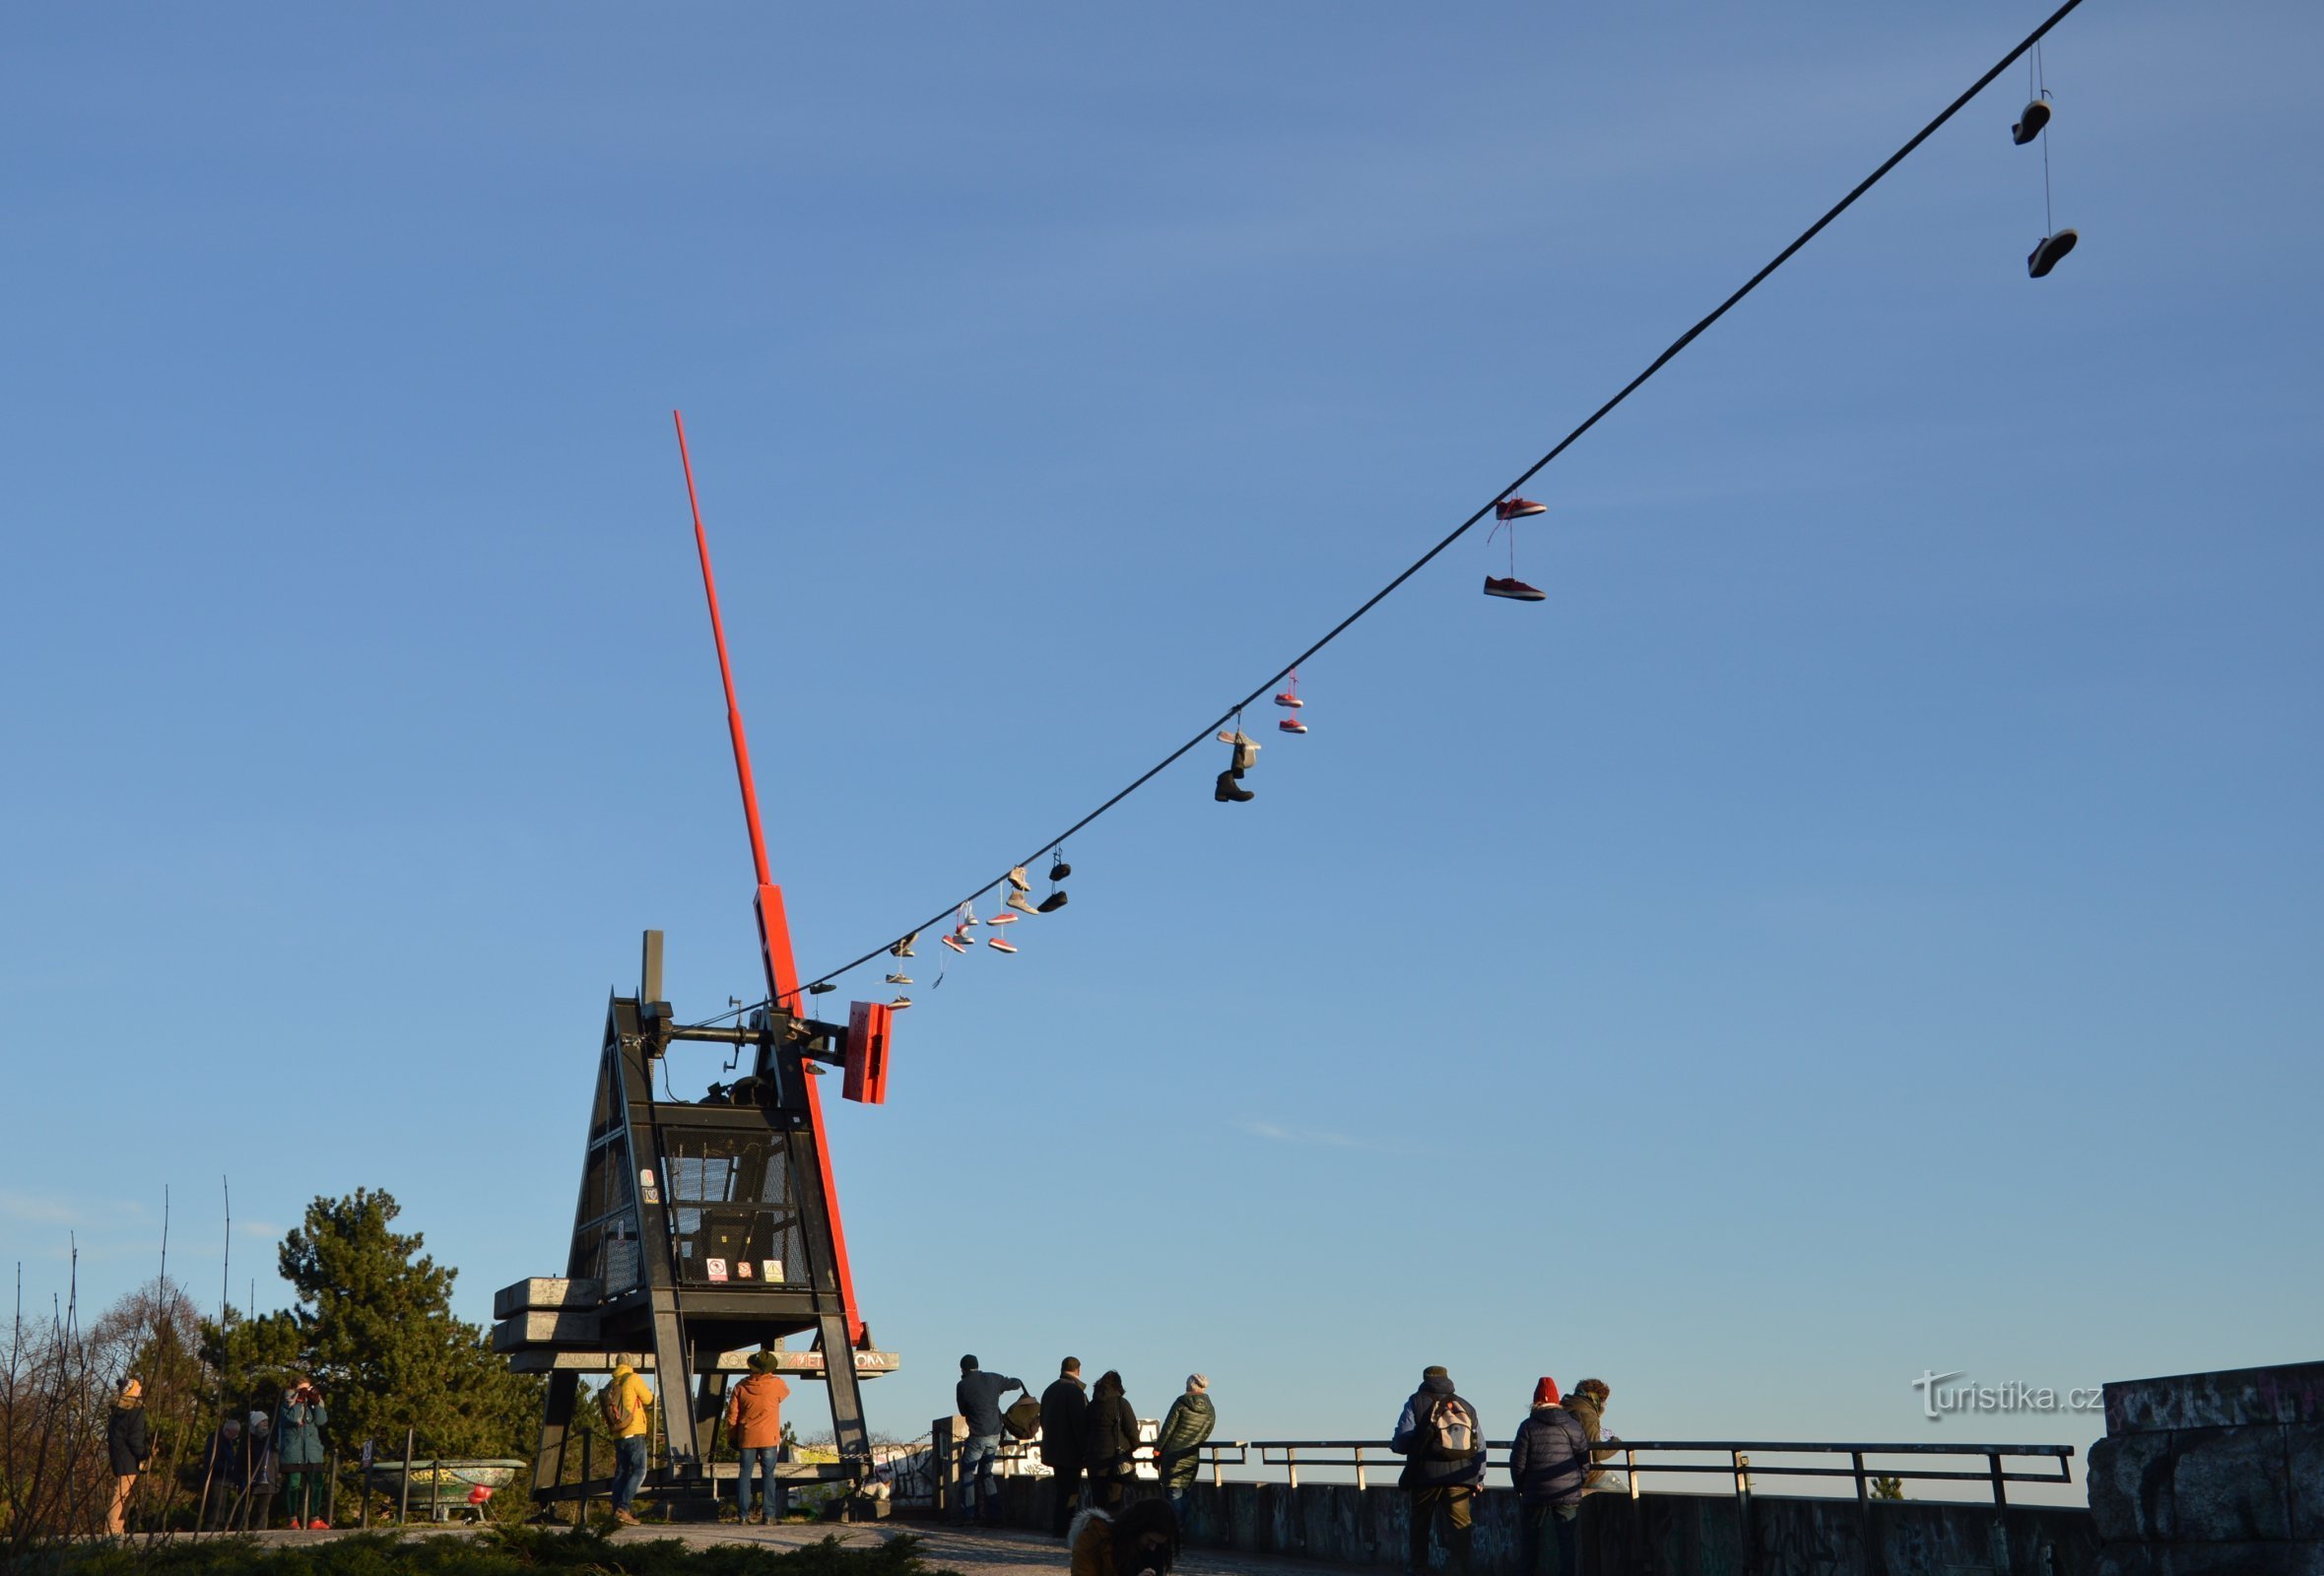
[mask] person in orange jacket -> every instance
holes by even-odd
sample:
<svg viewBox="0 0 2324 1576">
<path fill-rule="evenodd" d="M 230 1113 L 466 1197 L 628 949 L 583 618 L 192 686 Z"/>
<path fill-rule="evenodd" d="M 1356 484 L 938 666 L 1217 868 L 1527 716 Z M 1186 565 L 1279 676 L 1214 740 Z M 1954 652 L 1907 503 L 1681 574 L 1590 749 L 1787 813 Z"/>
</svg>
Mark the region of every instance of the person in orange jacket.
<svg viewBox="0 0 2324 1576">
<path fill-rule="evenodd" d="M 756 1525 L 781 1521 L 787 1509 L 787 1491 L 775 1474 L 782 1450 L 781 1403 L 790 1395 L 787 1383 L 775 1372 L 776 1360 L 772 1351 L 761 1351 L 750 1358 L 751 1374 L 732 1391 L 724 1418 L 738 1453 L 737 1507 L 741 1520 Z M 755 1467 L 761 1475 L 761 1509 L 753 1512 L 752 1479 Z"/>
</svg>

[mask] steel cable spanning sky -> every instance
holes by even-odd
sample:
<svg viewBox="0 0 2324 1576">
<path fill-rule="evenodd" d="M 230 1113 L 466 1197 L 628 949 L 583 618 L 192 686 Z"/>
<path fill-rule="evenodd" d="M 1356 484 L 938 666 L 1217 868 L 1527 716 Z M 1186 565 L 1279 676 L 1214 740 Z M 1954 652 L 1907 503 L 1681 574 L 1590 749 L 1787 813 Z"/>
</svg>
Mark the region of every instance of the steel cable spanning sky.
<svg viewBox="0 0 2324 1576">
<path fill-rule="evenodd" d="M 1264 697 L 1276 686 L 1355 624 L 1578 440 L 1809 243 L 2059 25 L 2083 0 L 2066 0 L 2053 13 L 1740 287 L 1665 348 L 1651 362 L 1526 469 L 1332 627 L 1179 746 L 1061 831 L 1041 841 L 1011 869 L 1028 868 L 1098 820 Z M 909 937 L 934 928 L 1009 881 L 1007 871 L 854 958 L 800 985 L 802 995 L 873 961 Z"/>
</svg>

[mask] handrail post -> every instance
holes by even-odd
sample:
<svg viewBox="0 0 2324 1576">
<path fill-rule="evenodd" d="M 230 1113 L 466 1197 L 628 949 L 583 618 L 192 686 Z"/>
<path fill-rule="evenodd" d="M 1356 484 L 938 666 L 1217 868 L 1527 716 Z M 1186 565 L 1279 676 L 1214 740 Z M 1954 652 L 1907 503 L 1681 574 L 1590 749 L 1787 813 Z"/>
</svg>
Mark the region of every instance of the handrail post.
<svg viewBox="0 0 2324 1576">
<path fill-rule="evenodd" d="M 1988 1456 L 1991 1484 L 1995 1505 L 1999 1507 L 2007 1505 L 2005 1480 L 2003 1475 L 2001 1454 L 1995 1451 Z"/>
<path fill-rule="evenodd" d="M 1861 1505 L 1868 1500 L 1868 1488 L 1864 1467 L 1863 1452 L 1851 1452 L 1851 1460 L 1856 1497 Z"/>
<path fill-rule="evenodd" d="M 582 1434 L 582 1448 L 580 1495 L 576 1526 L 584 1526 L 588 1521 L 593 1474 L 593 1452 L 594 1428 Z"/>
<path fill-rule="evenodd" d="M 1731 1452 L 1737 1500 L 1740 1549 L 1743 1569 L 1747 1574 L 1759 1570 L 1759 1563 L 1748 1456 L 1737 1451 Z"/>
<path fill-rule="evenodd" d="M 410 1492 L 410 1476 L 416 1444 L 416 1429 L 407 1428 L 406 1446 L 401 1467 L 398 1513 L 398 1526 L 407 1523 Z"/>
<path fill-rule="evenodd" d="M 332 1526 L 337 1526 L 336 1505 L 336 1491 L 339 1475 L 339 1453 L 335 1444 L 329 1458 L 329 1474 L 326 1484 L 325 1514 L 323 1519 Z"/>
<path fill-rule="evenodd" d="M 1288 1487 L 1295 1489 L 1298 1486 L 1298 1478 L 1296 1458 L 1297 1454 L 1297 1445 L 1291 1445 L 1286 1450 L 1286 1462 L 1288 1470 Z"/>
<path fill-rule="evenodd" d="M 1639 1498 L 1640 1490 L 1634 1449 L 1625 1448 L 1626 1476 L 1627 1480 L 1629 1497 L 1634 1502 Z"/>
<path fill-rule="evenodd" d="M 429 1512 L 432 1525 L 441 1520 L 439 1507 L 441 1483 L 440 1460 L 431 1459 L 431 1478 Z"/>
<path fill-rule="evenodd" d="M 1366 1472 L 1363 1457 L 1363 1447 L 1360 1442 L 1354 1448 L 1356 1480 L 1356 1486 L 1361 1493 L 1367 1487 Z"/>
</svg>

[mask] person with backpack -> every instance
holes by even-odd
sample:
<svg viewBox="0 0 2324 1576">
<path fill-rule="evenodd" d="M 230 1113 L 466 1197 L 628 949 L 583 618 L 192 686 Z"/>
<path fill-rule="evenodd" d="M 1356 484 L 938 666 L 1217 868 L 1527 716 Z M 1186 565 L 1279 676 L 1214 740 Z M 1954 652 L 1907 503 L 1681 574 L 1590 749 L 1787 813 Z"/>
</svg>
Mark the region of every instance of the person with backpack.
<svg viewBox="0 0 2324 1576">
<path fill-rule="evenodd" d="M 759 1351 L 749 1358 L 750 1375 L 733 1389 L 724 1419 L 738 1454 L 737 1498 L 738 1521 L 755 1525 L 782 1522 L 787 1510 L 787 1490 L 775 1473 L 782 1453 L 781 1404 L 789 1396 L 789 1387 L 776 1371 L 776 1360 L 772 1351 Z M 760 1507 L 754 1514 L 752 1502 L 752 1478 L 755 1470 L 761 1478 Z"/>
<path fill-rule="evenodd" d="M 1123 1381 L 1117 1371 L 1109 1370 L 1098 1378 L 1088 1412 L 1085 1456 L 1094 1503 L 1110 1515 L 1121 1508 L 1127 1485 L 1135 1474 L 1134 1457 L 1141 1444 L 1138 1418 L 1124 1393 Z"/>
<path fill-rule="evenodd" d="M 1591 1432 L 1581 1418 L 1561 1405 L 1556 1380 L 1546 1376 L 1538 1380 L 1529 1416 L 1519 1428 L 1510 1448 L 1508 1470 L 1520 1499 L 1520 1576 L 1541 1576 L 1540 1561 L 1545 1530 L 1553 1534 L 1558 1556 L 1557 1576 L 1575 1576 L 1577 1523 L 1590 1456 Z"/>
<path fill-rule="evenodd" d="M 1408 1494 L 1408 1553 L 1404 1568 L 1406 1576 L 1417 1576 L 1428 1566 L 1431 1529 L 1440 1514 L 1446 1525 L 1445 1543 L 1455 1572 L 1467 1573 L 1471 1567 L 1474 1497 L 1484 1485 L 1488 1451 L 1476 1409 L 1458 1395 L 1446 1368 L 1434 1365 L 1425 1368 L 1421 1386 L 1405 1404 L 1392 1434 L 1390 1449 L 1408 1458 L 1398 1483 Z"/>
<path fill-rule="evenodd" d="M 981 1520 L 990 1525 L 999 1525 L 999 1500 L 994 1468 L 1005 1426 L 999 1405 L 1000 1397 L 1013 1391 L 1029 1392 L 1029 1388 L 1021 1380 L 983 1371 L 973 1354 L 961 1357 L 962 1376 L 956 1387 L 956 1408 L 966 1422 L 968 1435 L 961 1459 L 963 1505 L 956 1521 Z"/>
<path fill-rule="evenodd" d="M 1162 1422 L 1156 1443 L 1159 1470 L 1166 1497 L 1174 1512 L 1183 1515 L 1183 1503 L 1192 1485 L 1198 1468 L 1200 1447 L 1210 1438 L 1216 1423 L 1215 1408 L 1207 1393 L 1207 1377 L 1199 1373 L 1188 1376 L 1184 1392 L 1173 1402 Z"/>
<path fill-rule="evenodd" d="M 639 1525 L 631 1507 L 644 1479 L 648 1465 L 650 1413 L 655 1398 L 629 1363 L 618 1363 L 598 1399 L 601 1414 L 616 1442 L 612 1499 L 615 1520 L 621 1525 Z"/>
<path fill-rule="evenodd" d="M 1052 1533 L 1064 1538 L 1079 1504 L 1081 1478 L 1086 1466 L 1086 1417 L 1089 1402 L 1078 1358 L 1069 1356 L 1062 1360 L 1059 1378 L 1044 1391 L 1040 1399 L 1041 1412 L 1040 1458 L 1050 1470 L 1053 1492 Z"/>
</svg>

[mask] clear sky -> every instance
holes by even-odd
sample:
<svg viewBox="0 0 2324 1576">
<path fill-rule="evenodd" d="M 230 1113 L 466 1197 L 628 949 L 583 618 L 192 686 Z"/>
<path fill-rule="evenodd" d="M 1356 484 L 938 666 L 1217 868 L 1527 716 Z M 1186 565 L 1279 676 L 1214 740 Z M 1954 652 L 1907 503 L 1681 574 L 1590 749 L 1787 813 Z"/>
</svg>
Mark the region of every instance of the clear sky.
<svg viewBox="0 0 2324 1576">
<path fill-rule="evenodd" d="M 216 1298 L 219 1177 L 232 1179 L 236 1296 L 313 1195 L 387 1188 L 485 1319 L 495 1285 L 562 1268 L 605 993 L 633 984 L 638 931 L 666 929 L 672 1001 L 699 1017 L 756 988 L 748 869 L 668 412 L 687 412 L 774 852 L 809 973 L 851 956 L 999 872 L 1238 697 L 1498 489 L 2028 31 L 2044 7 L 1979 0 L 1944 7 L 1539 6 L 18 8 L 7 21 L 0 440 L 6 487 L 0 975 L 11 1078 L 0 1245 L 44 1301 L 73 1231 L 96 1299 L 151 1274 L 166 1184 L 175 1267 Z M 1145 1413 L 1204 1368 L 1230 1435 L 1381 1434 L 1423 1363 L 1442 1361 L 1505 1433 L 1536 1374 L 1606 1376 L 1627 1435 L 2092 1439 L 2094 1416 L 1924 1422 L 1909 1381 L 1929 1369 L 2054 1386 L 2319 1355 L 2320 628 L 2318 8 L 2090 0 L 2047 48 L 2057 218 L 2085 238 L 2048 281 L 2025 277 L 2043 221 L 2042 153 L 2010 146 L 2025 78 L 2014 72 L 1527 492 L 1552 506 L 1516 545 L 1539 607 L 1481 598 L 1503 550 L 1466 540 L 1301 674 L 1310 736 L 1266 734 L 1251 805 L 1217 806 L 1205 749 L 1071 844 L 1073 906 L 957 967 L 901 1020 L 889 1106 L 836 1110 L 831 1137 L 866 1317 L 908 1369 L 869 1392 L 877 1427 L 909 1436 L 948 1406 L 957 1356 L 1039 1380 L 1065 1351 L 1122 1371 Z"/>
</svg>

